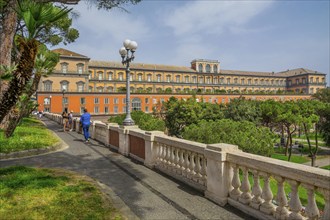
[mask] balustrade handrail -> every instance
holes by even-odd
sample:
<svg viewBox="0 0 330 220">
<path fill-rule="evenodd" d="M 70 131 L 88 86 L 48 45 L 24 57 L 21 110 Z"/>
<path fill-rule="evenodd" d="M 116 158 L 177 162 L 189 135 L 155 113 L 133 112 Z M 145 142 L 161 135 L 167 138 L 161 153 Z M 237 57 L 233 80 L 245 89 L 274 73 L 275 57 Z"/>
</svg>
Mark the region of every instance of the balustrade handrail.
<svg viewBox="0 0 330 220">
<path fill-rule="evenodd" d="M 245 167 L 272 174 L 272 175 L 279 176 L 289 179 L 295 180 L 299 182 L 305 183 L 326 189 L 330 191 L 329 177 L 330 179 L 330 173 L 329 171 L 301 164 L 297 164 L 290 162 L 286 161 L 282 161 L 275 159 L 271 158 L 267 158 L 262 156 L 236 151 L 238 152 L 228 152 L 227 157 L 228 162 L 237 164 Z"/>
<path fill-rule="evenodd" d="M 206 144 L 204 144 L 196 142 L 169 136 L 164 135 L 160 135 L 156 134 L 154 138 L 154 141 L 161 143 L 178 148 L 180 148 L 191 151 L 196 152 L 202 154 L 204 154 L 204 151 L 206 147 Z"/>
</svg>

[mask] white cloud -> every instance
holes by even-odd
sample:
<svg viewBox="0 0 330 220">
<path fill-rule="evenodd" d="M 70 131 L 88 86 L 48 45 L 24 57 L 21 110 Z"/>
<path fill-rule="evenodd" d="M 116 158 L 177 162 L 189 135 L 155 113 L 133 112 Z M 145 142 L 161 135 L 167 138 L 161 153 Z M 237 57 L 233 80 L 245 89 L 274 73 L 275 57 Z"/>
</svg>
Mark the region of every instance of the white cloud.
<svg viewBox="0 0 330 220">
<path fill-rule="evenodd" d="M 230 29 L 232 27 L 239 27 L 244 25 L 257 15 L 273 4 L 273 1 L 198 1 L 190 2 L 176 8 L 173 12 L 166 15 L 164 19 L 165 24 L 173 29 L 176 35 L 187 35 L 202 32 L 210 34 L 221 34 L 225 30 Z"/>
</svg>

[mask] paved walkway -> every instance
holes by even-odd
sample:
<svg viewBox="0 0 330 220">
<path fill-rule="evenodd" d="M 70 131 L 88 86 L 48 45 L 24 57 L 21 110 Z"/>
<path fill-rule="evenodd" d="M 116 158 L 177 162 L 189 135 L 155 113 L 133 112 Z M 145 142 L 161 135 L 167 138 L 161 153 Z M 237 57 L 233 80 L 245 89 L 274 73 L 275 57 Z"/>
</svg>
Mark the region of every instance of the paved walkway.
<svg viewBox="0 0 330 220">
<path fill-rule="evenodd" d="M 118 209 L 129 219 L 164 219 L 168 220 L 175 219 L 222 219 L 226 220 L 245 219 L 253 219 L 240 211 L 230 206 L 221 207 L 203 197 L 202 193 L 195 190 L 162 174 L 147 168 L 140 164 L 134 162 L 130 159 L 110 150 L 94 140 L 87 144 L 82 141 L 83 136 L 74 132 L 70 132 L 64 133 L 58 124 L 43 117 L 43 120 L 49 129 L 55 132 L 69 147 L 61 151 L 46 154 L 27 158 L 7 160 L 0 161 L 0 167 L 16 165 L 22 165 L 47 168 L 60 168 L 70 170 L 91 177 L 100 183 L 105 191 Z"/>
</svg>

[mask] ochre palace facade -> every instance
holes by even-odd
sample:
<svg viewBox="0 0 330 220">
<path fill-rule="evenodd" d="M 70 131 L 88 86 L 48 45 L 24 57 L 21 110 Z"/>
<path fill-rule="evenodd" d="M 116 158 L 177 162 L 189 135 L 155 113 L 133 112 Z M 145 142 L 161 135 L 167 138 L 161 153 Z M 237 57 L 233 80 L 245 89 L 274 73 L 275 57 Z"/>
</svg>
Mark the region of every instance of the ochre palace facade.
<svg viewBox="0 0 330 220">
<path fill-rule="evenodd" d="M 131 106 L 132 110 L 141 110 L 145 112 L 152 112 L 154 108 L 158 108 L 162 102 L 166 101 L 173 96 L 180 99 L 187 99 L 194 95 L 197 101 L 217 103 L 226 103 L 235 98 L 243 96 L 249 99 L 260 100 L 272 99 L 277 100 L 288 100 L 307 99 L 320 89 L 326 88 L 326 74 L 304 68 L 300 68 L 278 72 L 262 72 L 227 70 L 221 69 L 220 62 L 216 60 L 197 59 L 192 61 L 190 67 L 138 63 L 132 62 L 130 66 L 130 78 Z M 65 110 L 80 114 L 85 107 L 92 115 L 112 115 L 125 113 L 126 93 L 126 77 L 125 66 L 120 62 L 96 61 L 75 52 L 60 48 L 52 51 L 60 54 L 60 59 L 53 72 L 50 76 L 41 78 L 36 96 L 40 111 L 60 113 Z"/>
</svg>

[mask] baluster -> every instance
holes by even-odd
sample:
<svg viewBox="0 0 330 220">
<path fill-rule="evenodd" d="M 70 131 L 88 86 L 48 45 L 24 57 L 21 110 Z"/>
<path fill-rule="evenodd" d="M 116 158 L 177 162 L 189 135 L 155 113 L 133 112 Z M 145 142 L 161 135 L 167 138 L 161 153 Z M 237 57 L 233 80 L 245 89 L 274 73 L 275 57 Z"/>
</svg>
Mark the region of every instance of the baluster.
<svg viewBox="0 0 330 220">
<path fill-rule="evenodd" d="M 176 156 L 176 161 L 175 159 L 176 165 L 176 173 L 180 174 L 181 176 L 181 162 L 180 155 L 182 150 L 178 148 L 177 147 Z"/>
<path fill-rule="evenodd" d="M 175 172 L 175 168 L 174 170 L 176 164 L 175 163 L 174 157 L 175 151 L 175 147 L 171 146 L 170 147 L 170 152 L 169 165 L 169 169 L 173 171 L 174 172 Z"/>
<path fill-rule="evenodd" d="M 275 218 L 278 219 L 287 219 L 289 215 L 289 212 L 287 208 L 286 207 L 288 204 L 287 199 L 284 188 L 284 183 L 285 179 L 283 177 L 279 176 L 275 176 L 274 178 L 276 179 L 277 183 L 277 188 L 278 190 L 276 198 L 276 202 L 278 206 L 276 209 L 275 214 Z"/>
<path fill-rule="evenodd" d="M 198 183 L 199 181 L 202 177 L 201 172 L 202 167 L 201 169 L 201 163 L 202 157 L 199 153 L 196 158 L 196 165 L 195 163 L 196 171 L 195 169 L 196 173 L 196 176 Z"/>
<path fill-rule="evenodd" d="M 237 164 L 234 164 L 232 165 L 233 169 L 233 175 L 232 184 L 233 188 L 230 192 L 230 197 L 234 199 L 234 200 L 238 200 L 238 199 L 240 196 L 242 192 L 241 192 L 239 188 L 241 185 L 241 183 L 239 177 L 239 168 Z"/>
<path fill-rule="evenodd" d="M 189 158 L 188 160 L 189 155 L 189 151 L 185 151 L 184 160 L 185 171 L 184 176 L 187 177 L 190 172 L 189 165 Z"/>
<path fill-rule="evenodd" d="M 161 147 L 159 143 L 160 142 L 155 142 L 156 150 L 157 148 L 156 153 L 156 165 L 159 165 L 161 160 Z"/>
<path fill-rule="evenodd" d="M 288 180 L 289 185 L 290 183 L 291 189 L 291 193 L 290 197 L 289 206 L 292 212 L 290 213 L 289 218 L 290 219 L 299 220 L 304 219 L 300 212 L 301 212 L 302 207 L 298 192 L 298 188 L 300 184 L 296 181 L 292 180 Z"/>
<path fill-rule="evenodd" d="M 203 156 L 202 155 L 201 166 L 201 177 L 202 175 L 201 182 L 199 182 L 203 185 L 206 185 L 206 178 L 207 180 L 206 173 L 206 162 L 207 162 L 205 157 Z"/>
<path fill-rule="evenodd" d="M 239 201 L 244 204 L 249 204 L 251 201 L 252 195 L 251 197 L 250 188 L 251 188 L 248 177 L 249 177 L 248 170 L 247 166 L 242 168 L 243 172 L 243 177 L 242 184 L 240 188 L 240 189 L 242 192 L 242 193 L 239 198 Z"/>
<path fill-rule="evenodd" d="M 159 143 L 159 165 L 162 166 L 164 158 L 163 159 L 164 149 L 164 145 Z"/>
<path fill-rule="evenodd" d="M 182 175 L 184 176 L 185 170 L 185 161 L 184 157 L 185 153 L 185 150 L 181 150 L 180 153 L 180 160 L 181 174 Z"/>
<path fill-rule="evenodd" d="M 264 186 L 262 190 L 262 199 L 264 199 L 264 202 L 262 203 L 260 207 L 260 211 L 269 215 L 273 214 L 275 210 L 275 206 L 272 203 L 273 195 L 271 190 L 269 181 L 270 177 L 270 174 L 266 173 L 261 173 L 262 177 L 263 175 L 264 182 Z"/>
<path fill-rule="evenodd" d="M 253 197 L 251 201 L 250 206 L 254 208 L 255 209 L 259 209 L 260 206 L 263 201 L 261 198 L 262 190 L 260 185 L 259 176 L 259 171 L 255 170 L 253 170 L 253 184 L 252 193 Z"/>
<path fill-rule="evenodd" d="M 330 191 L 326 189 L 320 189 L 320 191 L 323 195 L 325 201 L 325 205 L 323 214 L 321 219 L 324 220 L 329 220 L 330 218 Z"/>
<path fill-rule="evenodd" d="M 194 180 L 195 174 L 196 176 L 195 167 L 195 159 L 196 155 L 193 151 L 191 154 L 190 160 L 191 158 L 190 163 L 190 179 Z"/>
<path fill-rule="evenodd" d="M 166 168 L 167 163 L 168 147 L 165 143 L 163 146 L 163 165 L 162 163 L 163 168 Z"/>
<path fill-rule="evenodd" d="M 311 185 L 307 184 L 302 184 L 303 187 L 307 189 L 308 201 L 308 203 L 305 209 L 305 211 L 307 215 L 308 219 L 319 219 L 320 215 L 320 214 L 319 210 L 316 204 L 315 197 L 315 187 Z"/>
</svg>

